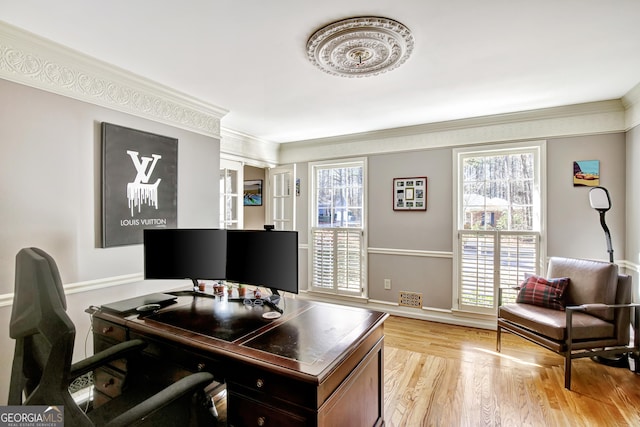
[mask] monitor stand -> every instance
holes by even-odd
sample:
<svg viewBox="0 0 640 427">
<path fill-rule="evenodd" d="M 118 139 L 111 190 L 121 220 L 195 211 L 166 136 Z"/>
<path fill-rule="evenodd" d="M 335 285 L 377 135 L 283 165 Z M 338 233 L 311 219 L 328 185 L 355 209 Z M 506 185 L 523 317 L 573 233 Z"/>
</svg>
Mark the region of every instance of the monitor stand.
<svg viewBox="0 0 640 427">
<path fill-rule="evenodd" d="M 196 279 L 191 279 L 193 283 L 193 289 L 191 290 L 177 291 L 167 292 L 168 294 L 178 296 L 193 296 L 211 298 L 215 299 L 217 296 L 214 294 L 210 294 L 199 291 L 198 280 Z M 262 299 L 263 303 L 275 311 L 276 311 L 283 315 L 283 309 L 278 306 L 279 302 L 281 301 L 281 297 L 277 289 L 269 288 L 272 294 Z M 249 298 L 228 298 L 227 301 L 232 302 L 242 302 L 247 299 L 252 300 Z"/>
<path fill-rule="evenodd" d="M 278 305 L 281 300 L 281 297 L 277 289 L 269 288 L 272 294 L 268 296 L 263 299 L 266 305 L 282 314 L 283 314 L 283 311 Z"/>
<path fill-rule="evenodd" d="M 198 279 L 191 279 L 193 284 L 192 290 L 177 291 L 167 292 L 169 294 L 177 296 L 194 296 L 210 298 L 216 298 L 216 295 L 210 294 L 203 292 L 199 291 Z"/>
<path fill-rule="evenodd" d="M 269 288 L 272 294 L 264 298 L 261 298 L 264 304 L 281 314 L 283 314 L 283 309 L 278 306 L 281 299 L 279 292 L 275 289 Z M 243 302 L 247 300 L 253 301 L 256 298 L 229 298 L 228 301 L 233 302 L 239 302 L 237 301 Z"/>
</svg>

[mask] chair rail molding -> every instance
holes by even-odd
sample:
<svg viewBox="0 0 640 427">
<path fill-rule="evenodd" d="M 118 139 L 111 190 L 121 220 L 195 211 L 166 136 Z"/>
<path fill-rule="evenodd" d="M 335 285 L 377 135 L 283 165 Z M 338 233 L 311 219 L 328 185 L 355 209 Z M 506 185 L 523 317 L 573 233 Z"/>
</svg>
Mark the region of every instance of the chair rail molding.
<svg viewBox="0 0 640 427">
<path fill-rule="evenodd" d="M 220 120 L 228 111 L 149 80 L 0 21 L 0 78 L 133 115 L 215 138 L 220 138 Z"/>
<path fill-rule="evenodd" d="M 66 295 L 80 293 L 127 284 L 135 283 L 144 280 L 144 276 L 141 272 L 136 274 L 130 274 L 126 275 L 109 277 L 105 278 L 67 284 L 63 284 L 63 288 Z M 13 301 L 14 293 L 0 294 L 0 307 L 7 306 L 11 306 Z"/>
<path fill-rule="evenodd" d="M 390 255 L 403 256 L 420 257 L 437 258 L 446 258 L 453 259 L 453 252 L 449 251 L 442 251 L 420 250 L 409 249 L 387 248 L 382 248 L 370 247 L 367 249 L 367 253 L 372 254 Z"/>
</svg>

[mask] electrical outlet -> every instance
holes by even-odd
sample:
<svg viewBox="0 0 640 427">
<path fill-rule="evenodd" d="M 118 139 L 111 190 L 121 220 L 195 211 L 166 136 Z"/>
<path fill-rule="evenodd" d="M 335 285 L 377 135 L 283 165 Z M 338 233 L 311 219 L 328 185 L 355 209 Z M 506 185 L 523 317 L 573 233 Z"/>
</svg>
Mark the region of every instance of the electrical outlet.
<svg viewBox="0 0 640 427">
<path fill-rule="evenodd" d="M 384 289 L 388 290 L 391 289 L 391 279 L 384 279 Z"/>
</svg>

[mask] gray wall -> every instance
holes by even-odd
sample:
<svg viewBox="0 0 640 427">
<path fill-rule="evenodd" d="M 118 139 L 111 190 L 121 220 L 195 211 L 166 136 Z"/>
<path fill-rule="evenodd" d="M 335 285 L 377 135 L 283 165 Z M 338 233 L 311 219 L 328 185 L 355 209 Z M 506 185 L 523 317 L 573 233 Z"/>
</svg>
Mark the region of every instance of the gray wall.
<svg viewBox="0 0 640 427">
<path fill-rule="evenodd" d="M 0 294 L 13 292 L 13 276 L 15 254 L 23 247 L 36 246 L 46 250 L 56 259 L 65 283 L 83 281 L 142 272 L 142 245 L 137 245 L 105 249 L 99 248 L 101 204 L 101 160 L 100 123 L 105 121 L 178 139 L 178 225 L 182 227 L 213 227 L 217 225 L 218 206 L 219 140 L 27 87 L 0 79 L 0 242 Z"/>
<path fill-rule="evenodd" d="M 105 121 L 178 139 L 178 226 L 183 227 L 216 227 L 218 223 L 219 140 L 6 81 L 0 80 L 0 297 L 13 292 L 15 255 L 22 247 L 37 246 L 49 252 L 56 260 L 64 284 L 93 281 L 143 273 L 142 244 L 104 249 L 99 248 L 100 222 L 100 123 Z M 123 285 L 67 294 L 68 312 L 77 329 L 74 361 L 93 354 L 89 317 L 84 311 L 87 307 L 146 293 L 166 290 L 189 284 L 181 281 L 142 281 Z M 6 350 L 0 353 L 0 403 L 7 401 L 8 390 L 14 343 L 9 336 L 9 322 L 11 310 L 10 302 L 0 306 L 0 345 Z"/>
<path fill-rule="evenodd" d="M 609 191 L 613 207 L 606 213 L 605 218 L 611 233 L 615 260 L 620 261 L 626 259 L 625 248 L 626 241 L 625 226 L 626 211 L 625 180 L 625 135 L 622 133 L 612 134 L 550 140 L 547 146 L 547 192 L 548 256 L 557 256 L 578 257 L 608 260 L 608 255 L 605 236 L 599 220 L 599 213 L 590 207 L 588 195 L 589 187 L 573 187 L 572 178 L 573 169 L 571 164 L 575 160 L 600 160 L 600 184 Z"/>
<path fill-rule="evenodd" d="M 368 211 L 369 248 L 448 252 L 452 252 L 453 200 L 452 149 L 435 149 L 413 152 L 371 156 L 368 161 Z M 423 293 L 423 305 L 427 307 L 451 308 L 452 263 L 450 258 L 438 258 L 418 256 L 370 254 L 368 260 L 369 297 L 377 300 L 397 302 L 399 290 Z M 392 178 L 427 176 L 427 211 L 394 211 L 392 207 Z M 384 279 L 391 279 L 391 290 L 384 290 Z"/>
<path fill-rule="evenodd" d="M 450 310 L 452 306 L 453 248 L 453 149 L 443 148 L 368 156 L 368 276 L 369 298 L 394 303 L 398 301 L 398 290 L 423 293 L 423 306 L 436 309 Z M 608 260 L 604 232 L 600 226 L 598 213 L 589 206 L 587 187 L 572 187 L 573 160 L 600 160 L 601 184 L 610 191 L 613 207 L 606 215 L 607 224 L 611 231 L 616 261 L 623 261 L 626 255 L 625 214 L 626 149 L 624 133 L 611 134 L 549 139 L 546 144 L 547 162 L 546 176 L 547 186 L 546 210 L 547 228 L 546 255 L 590 258 Z M 428 176 L 427 212 L 393 212 L 391 188 L 393 177 Z M 307 232 L 308 202 L 298 204 L 298 229 L 306 240 Z M 308 166 L 307 162 L 298 166 L 298 175 L 307 198 Z M 384 290 L 384 279 L 391 279 L 392 290 Z M 307 288 L 307 275 L 300 284 L 302 289 Z M 639 150 L 635 150 L 635 156 L 640 157 Z M 394 255 L 393 250 L 404 253 Z M 410 251 L 419 251 L 415 256 Z"/>
</svg>

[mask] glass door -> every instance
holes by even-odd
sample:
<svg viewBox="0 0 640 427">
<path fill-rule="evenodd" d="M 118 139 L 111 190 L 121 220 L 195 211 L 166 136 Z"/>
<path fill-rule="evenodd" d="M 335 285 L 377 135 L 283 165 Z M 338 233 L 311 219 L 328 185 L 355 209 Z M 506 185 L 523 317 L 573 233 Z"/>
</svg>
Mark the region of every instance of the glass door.
<svg viewBox="0 0 640 427">
<path fill-rule="evenodd" d="M 220 164 L 220 178 L 219 183 L 220 187 L 219 191 L 220 197 L 220 208 L 219 227 L 226 229 L 243 229 L 243 196 L 242 192 L 243 184 L 243 166 L 240 162 L 221 159 Z"/>
<path fill-rule="evenodd" d="M 273 224 L 276 230 L 295 230 L 295 205 L 296 199 L 295 190 L 295 165 L 281 167 L 269 169 L 270 197 L 271 204 L 269 223 Z"/>
</svg>

